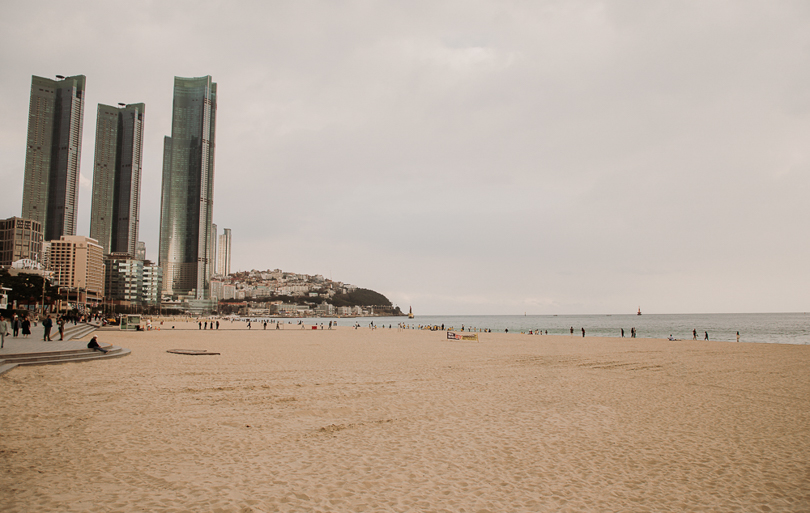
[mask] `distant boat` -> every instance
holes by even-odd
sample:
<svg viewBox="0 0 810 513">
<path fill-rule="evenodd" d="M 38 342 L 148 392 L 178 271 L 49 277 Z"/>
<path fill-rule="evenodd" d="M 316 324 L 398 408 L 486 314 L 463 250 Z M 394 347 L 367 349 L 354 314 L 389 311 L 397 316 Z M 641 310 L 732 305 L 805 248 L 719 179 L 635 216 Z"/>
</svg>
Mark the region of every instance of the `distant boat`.
<svg viewBox="0 0 810 513">
<path fill-rule="evenodd" d="M 413 319 L 414 317 L 414 315 L 412 311 L 412 307 L 409 307 L 409 312 L 408 317 L 409 319 Z"/>
<path fill-rule="evenodd" d="M 638 316 L 641 316 L 642 314 L 640 308 L 640 306 L 637 313 Z"/>
</svg>

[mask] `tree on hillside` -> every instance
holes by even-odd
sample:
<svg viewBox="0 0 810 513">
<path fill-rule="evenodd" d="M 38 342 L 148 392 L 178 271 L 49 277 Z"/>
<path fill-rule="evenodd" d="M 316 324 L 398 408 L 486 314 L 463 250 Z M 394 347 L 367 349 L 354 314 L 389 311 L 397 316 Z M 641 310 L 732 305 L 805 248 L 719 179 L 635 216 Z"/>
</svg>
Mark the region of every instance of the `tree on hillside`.
<svg viewBox="0 0 810 513">
<path fill-rule="evenodd" d="M 338 294 L 332 297 L 329 301 L 336 307 L 345 306 L 353 306 L 357 305 L 362 306 L 391 306 L 392 304 L 385 296 L 373 290 L 358 288 L 347 294 Z"/>
</svg>

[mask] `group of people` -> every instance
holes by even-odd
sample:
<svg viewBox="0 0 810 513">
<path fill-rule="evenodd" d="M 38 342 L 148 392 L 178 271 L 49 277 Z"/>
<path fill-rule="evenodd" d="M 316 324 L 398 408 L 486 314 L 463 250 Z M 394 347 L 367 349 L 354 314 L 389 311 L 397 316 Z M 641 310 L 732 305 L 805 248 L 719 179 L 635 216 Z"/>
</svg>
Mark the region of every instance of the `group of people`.
<svg viewBox="0 0 810 513">
<path fill-rule="evenodd" d="M 0 315 L 0 348 L 4 348 L 5 336 L 11 336 L 15 338 L 21 335 L 25 339 L 29 338 L 31 334 L 32 320 L 26 315 L 20 316 L 13 314 L 10 320 L 6 320 L 4 316 Z M 55 321 L 49 313 L 42 321 L 43 331 L 43 341 L 52 341 L 51 334 L 55 322 L 60 337 L 59 340 L 64 340 L 64 328 L 68 320 L 66 316 L 57 316 Z M 33 320 L 33 325 L 37 326 L 37 321 Z"/>
<path fill-rule="evenodd" d="M 210 326 L 209 328 L 209 323 L 208 321 L 202 322 L 204 321 L 200 321 L 198 322 L 199 328 L 200 330 L 205 329 L 214 329 L 215 323 L 213 320 L 210 322 Z M 219 329 L 220 324 L 218 320 L 216 322 L 216 329 Z"/>
</svg>

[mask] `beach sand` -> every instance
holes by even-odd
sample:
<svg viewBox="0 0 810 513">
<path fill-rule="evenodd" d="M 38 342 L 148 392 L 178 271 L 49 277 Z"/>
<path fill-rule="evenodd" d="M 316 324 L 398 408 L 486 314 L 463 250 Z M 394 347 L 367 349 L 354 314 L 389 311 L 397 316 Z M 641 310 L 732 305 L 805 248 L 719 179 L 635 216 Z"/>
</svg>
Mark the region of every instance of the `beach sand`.
<svg viewBox="0 0 810 513">
<path fill-rule="evenodd" d="M 0 377 L 0 511 L 319 511 L 468 512 L 579 511 L 810 511 L 810 350 L 808 346 L 480 333 L 480 342 L 446 340 L 444 332 L 354 329 L 302 330 L 291 324 L 280 330 L 245 329 L 244 324 L 224 322 L 219 331 L 199 331 L 194 324 L 166 323 L 159 332 L 97 331 L 100 341 L 131 348 L 131 356 L 107 361 L 18 368 Z M 167 349 L 205 349 L 219 356 L 191 356 L 166 353 Z"/>
</svg>

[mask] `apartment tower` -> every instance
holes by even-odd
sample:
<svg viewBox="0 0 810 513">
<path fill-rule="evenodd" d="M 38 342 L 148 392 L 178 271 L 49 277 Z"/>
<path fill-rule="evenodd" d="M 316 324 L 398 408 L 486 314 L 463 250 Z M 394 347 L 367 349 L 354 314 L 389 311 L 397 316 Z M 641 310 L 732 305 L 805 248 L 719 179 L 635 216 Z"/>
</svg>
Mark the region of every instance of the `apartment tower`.
<svg viewBox="0 0 810 513">
<path fill-rule="evenodd" d="M 210 277 L 212 273 L 210 255 L 212 242 L 211 238 L 212 230 L 216 103 L 216 85 L 210 76 L 195 78 L 175 77 L 171 136 L 164 139 L 164 144 L 159 253 L 159 264 L 163 269 L 163 289 L 165 294 L 202 300 L 208 299 Z"/>
<path fill-rule="evenodd" d="M 120 103 L 118 107 L 98 104 L 90 233 L 90 237 L 97 240 L 107 254 L 114 253 L 127 254 L 131 257 L 136 257 L 139 225 L 139 213 L 145 108 L 143 103 L 125 105 Z"/>
<path fill-rule="evenodd" d="M 219 236 L 219 240 L 218 243 L 219 247 L 217 263 L 217 275 L 226 276 L 230 274 L 231 248 L 231 229 L 223 229 L 223 234 Z"/>
<path fill-rule="evenodd" d="M 81 75 L 64 78 L 58 75 L 56 80 L 32 76 L 23 190 L 22 212 L 21 217 L 41 223 L 45 240 L 57 240 L 64 235 L 75 235 L 76 230 L 84 99 L 86 77 Z"/>
</svg>

